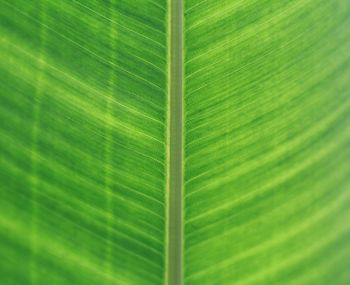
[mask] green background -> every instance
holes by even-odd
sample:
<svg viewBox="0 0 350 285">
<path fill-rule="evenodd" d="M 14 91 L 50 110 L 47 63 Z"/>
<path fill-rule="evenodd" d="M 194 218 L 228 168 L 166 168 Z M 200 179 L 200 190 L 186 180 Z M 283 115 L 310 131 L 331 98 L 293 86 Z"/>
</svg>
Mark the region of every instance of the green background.
<svg viewBox="0 0 350 285">
<path fill-rule="evenodd" d="M 0 285 L 56 285 L 81 284 L 149 285 L 166 284 L 168 269 L 168 235 L 169 181 L 182 177 L 169 177 L 169 121 L 172 111 L 169 105 L 169 84 L 176 79 L 170 76 L 170 3 L 165 0 L 39 0 L 0 0 Z M 350 278 L 350 1 L 344 0 L 183 0 L 184 9 L 183 140 L 183 206 L 183 242 L 183 279 L 185 285 L 331 285 L 349 285 Z"/>
</svg>

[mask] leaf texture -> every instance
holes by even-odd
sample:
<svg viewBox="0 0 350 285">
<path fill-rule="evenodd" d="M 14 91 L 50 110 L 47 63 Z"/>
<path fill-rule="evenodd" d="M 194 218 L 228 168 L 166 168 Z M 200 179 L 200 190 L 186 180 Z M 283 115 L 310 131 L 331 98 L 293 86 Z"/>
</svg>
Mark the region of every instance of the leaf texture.
<svg viewBox="0 0 350 285">
<path fill-rule="evenodd" d="M 345 0 L 62 0 L 0 0 L 0 285 L 61 285 L 72 284 L 141 285 L 174 284 L 183 278 L 183 285 L 349 285 L 350 278 L 350 2 Z M 182 201 L 173 201 L 169 192 L 179 186 L 182 178 Z M 171 139 L 183 136 L 182 156 Z M 180 20 L 184 22 L 182 59 L 181 40 L 173 33 L 181 30 Z M 173 160 L 175 167 L 181 166 L 174 178 L 169 166 Z M 168 236 L 183 233 L 183 241 L 179 242 Z M 171 262 L 183 265 L 169 274 Z M 180 96 L 183 79 L 183 102 L 170 96 Z M 182 5 L 183 15 L 171 9 Z M 179 124 L 171 125 L 173 117 L 179 117 Z M 184 274 L 171 280 L 173 273 Z M 173 255 L 184 260 L 172 260 Z"/>
<path fill-rule="evenodd" d="M 350 2 L 346 0 L 327 1 L 319 0 L 302 1 L 282 0 L 244 1 L 186 0 L 185 5 L 185 168 L 184 186 L 185 198 L 185 285 L 202 284 L 238 285 L 259 284 L 335 284 L 342 285 L 349 284 L 350 248 L 350 147 L 350 28 Z"/>
<path fill-rule="evenodd" d="M 0 216 L 0 283 L 5 285 L 26 284 L 163 284 L 164 271 L 166 159 L 167 69 L 167 1 L 136 0 L 86 1 L 77 0 L 51 1 L 1 0 L 1 113 Z"/>
</svg>

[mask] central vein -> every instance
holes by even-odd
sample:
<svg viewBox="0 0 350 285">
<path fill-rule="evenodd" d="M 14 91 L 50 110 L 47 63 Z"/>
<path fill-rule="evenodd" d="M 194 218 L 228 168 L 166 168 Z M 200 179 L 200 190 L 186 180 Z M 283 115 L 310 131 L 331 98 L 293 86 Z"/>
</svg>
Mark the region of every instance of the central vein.
<svg viewBox="0 0 350 285">
<path fill-rule="evenodd" d="M 170 32 L 169 55 L 169 99 L 170 106 L 169 113 L 169 154 L 168 191 L 168 238 L 167 285 L 183 285 L 183 202 L 183 195 L 182 191 L 183 179 L 183 88 L 183 0 L 169 0 L 169 34 Z"/>
</svg>

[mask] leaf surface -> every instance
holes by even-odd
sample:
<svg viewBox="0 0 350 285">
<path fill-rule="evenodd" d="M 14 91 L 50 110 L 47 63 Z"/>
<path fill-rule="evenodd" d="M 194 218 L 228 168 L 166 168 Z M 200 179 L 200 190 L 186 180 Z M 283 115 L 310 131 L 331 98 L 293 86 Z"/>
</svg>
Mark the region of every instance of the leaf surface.
<svg viewBox="0 0 350 285">
<path fill-rule="evenodd" d="M 0 1 L 0 283 L 6 285 L 65 285 L 70 284 L 105 285 L 217 285 L 348 285 L 350 280 L 350 80 L 350 2 L 346 0 L 101 0 L 39 0 Z"/>
<path fill-rule="evenodd" d="M 184 179 L 185 205 L 185 285 L 305 284 L 349 284 L 350 245 L 349 209 L 350 179 L 350 84 L 350 2 L 345 0 L 329 1 L 314 0 L 310 1 L 273 0 L 253 1 L 201 1 L 187 0 L 185 7 L 185 175 Z"/>
<path fill-rule="evenodd" d="M 162 284 L 164 278 L 166 158 L 167 66 L 166 1 L 78 1 L 27 1 L 1 1 L 1 162 L 0 233 L 0 284 Z"/>
</svg>

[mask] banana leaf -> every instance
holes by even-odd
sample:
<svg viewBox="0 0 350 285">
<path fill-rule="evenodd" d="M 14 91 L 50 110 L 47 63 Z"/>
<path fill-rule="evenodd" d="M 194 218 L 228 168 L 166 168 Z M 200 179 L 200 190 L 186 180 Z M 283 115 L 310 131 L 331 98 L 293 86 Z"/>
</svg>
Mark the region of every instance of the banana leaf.
<svg viewBox="0 0 350 285">
<path fill-rule="evenodd" d="M 0 0 L 0 284 L 9 285 L 158 285 L 281 285 L 349 285 L 350 279 L 350 2 L 346 0 L 83 0 Z"/>
</svg>

